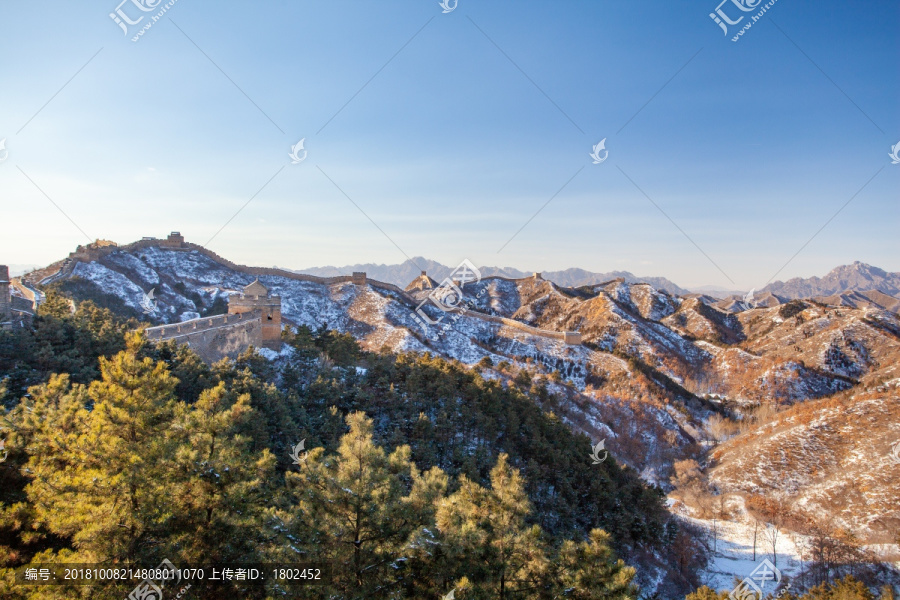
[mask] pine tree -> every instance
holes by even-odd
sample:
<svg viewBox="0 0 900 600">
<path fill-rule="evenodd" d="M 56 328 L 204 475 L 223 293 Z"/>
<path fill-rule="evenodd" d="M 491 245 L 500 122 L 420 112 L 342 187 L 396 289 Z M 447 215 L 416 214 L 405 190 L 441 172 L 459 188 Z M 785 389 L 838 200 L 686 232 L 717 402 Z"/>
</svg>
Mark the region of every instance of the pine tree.
<svg viewBox="0 0 900 600">
<path fill-rule="evenodd" d="M 174 408 L 174 381 L 164 364 L 136 357 L 143 340 L 136 334 L 128 338 L 128 348 L 111 359 L 100 358 L 102 380 L 93 382 L 88 390 L 94 409 L 81 408 L 80 414 L 85 425 L 68 437 L 59 439 L 56 433 L 44 431 L 37 434 L 33 442 L 35 450 L 29 465 L 34 475 L 28 491 L 40 521 L 57 534 L 70 537 L 86 562 L 121 560 L 134 561 L 142 557 L 141 548 L 158 539 L 157 528 L 166 510 L 162 501 L 164 480 L 160 467 L 172 449 L 164 433 Z"/>
<path fill-rule="evenodd" d="M 275 459 L 268 451 L 252 452 L 249 438 L 237 433 L 254 412 L 246 395 L 234 399 L 223 384 L 203 392 L 193 406 L 174 400 L 176 382 L 162 362 L 138 358 L 143 341 L 137 333 L 128 338 L 128 349 L 109 359 L 101 359 L 101 379 L 87 388 L 69 389 L 66 377 L 53 378 L 47 385 L 35 389 L 31 406 L 25 403 L 20 430 L 30 439 L 31 456 L 28 465 L 33 480 L 25 487 L 38 523 L 54 534 L 70 540 L 73 550 L 46 551 L 33 558 L 35 562 L 131 563 L 143 567 L 156 567 L 165 557 L 180 565 L 260 561 L 258 550 L 264 541 L 264 509 L 275 495 L 271 485 Z M 96 597 L 116 596 L 115 585 L 96 585 Z M 247 591 L 234 584 L 227 591 L 249 598 Z M 70 590 L 56 589 L 52 593 L 64 598 Z"/>
<path fill-rule="evenodd" d="M 716 593 L 716 591 L 704 585 L 686 596 L 685 600 L 726 600 L 728 597 L 728 592 L 724 592 Z"/>
<path fill-rule="evenodd" d="M 560 550 L 558 563 L 559 569 L 558 589 L 565 592 L 564 597 L 576 600 L 634 600 L 638 598 L 639 590 L 631 583 L 635 575 L 635 569 L 628 566 L 621 560 L 615 560 L 610 544 L 610 536 L 604 531 L 595 528 L 590 534 L 588 541 L 580 543 L 566 540 Z"/>
<path fill-rule="evenodd" d="M 509 467 L 507 454 L 501 454 L 490 475 L 491 489 L 486 489 L 462 476 L 459 491 L 440 502 L 437 514 L 437 521 L 449 559 L 454 562 L 459 578 L 456 586 L 467 590 L 466 598 L 499 598 L 503 600 L 533 593 L 545 586 L 548 561 L 539 527 L 525 524 L 532 507 L 524 491 L 524 484 L 517 470 Z"/>
<path fill-rule="evenodd" d="M 166 473 L 167 495 L 171 504 L 168 510 L 169 517 L 161 525 L 167 533 L 167 545 L 179 549 L 180 558 L 189 564 L 205 564 L 247 562 L 260 562 L 259 547 L 263 540 L 262 526 L 264 506 L 272 501 L 277 491 L 270 485 L 274 471 L 275 457 L 269 452 L 251 453 L 249 438 L 236 433 L 253 412 L 247 395 L 243 395 L 235 402 L 230 402 L 224 383 L 205 391 L 194 405 L 179 404 L 170 435 L 176 453 L 167 461 L 171 469 Z"/>
<path fill-rule="evenodd" d="M 422 474 L 410 460 L 410 449 L 403 445 L 389 455 L 372 441 L 372 420 L 361 413 L 352 413 L 345 419 L 351 430 L 342 437 L 336 455 L 326 455 L 323 448 L 312 449 L 295 472 L 287 473 L 287 483 L 295 503 L 289 510 L 276 513 L 276 517 L 287 531 L 292 545 L 296 542 L 301 553 L 281 554 L 281 558 L 295 562 L 306 560 L 330 562 L 336 569 L 334 585 L 328 592 L 354 598 L 388 597 L 389 590 L 403 586 L 403 563 L 411 553 L 408 543 L 412 535 L 433 521 L 435 501 L 446 490 L 447 478 L 438 468 Z"/>
<path fill-rule="evenodd" d="M 36 438 L 49 441 L 53 446 L 43 450 L 52 453 L 55 448 L 66 448 L 85 422 L 83 408 L 88 399 L 86 387 L 79 385 L 72 387 L 66 375 L 53 376 L 46 385 L 30 387 L 29 393 L 8 415 L 0 415 L 0 438 L 6 441 L 5 460 L 0 465 L 0 567 L 6 566 L 13 567 L 28 563 L 36 553 L 62 547 L 64 543 L 39 522 L 34 506 L 29 500 L 26 490 L 29 480 L 28 474 L 29 452 L 34 452 Z"/>
</svg>

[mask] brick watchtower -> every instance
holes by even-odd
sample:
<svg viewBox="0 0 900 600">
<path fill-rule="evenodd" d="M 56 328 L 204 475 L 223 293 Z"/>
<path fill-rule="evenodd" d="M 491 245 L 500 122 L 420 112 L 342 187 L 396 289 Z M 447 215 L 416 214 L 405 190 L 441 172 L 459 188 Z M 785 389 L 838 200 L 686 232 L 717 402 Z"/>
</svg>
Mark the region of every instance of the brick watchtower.
<svg viewBox="0 0 900 600">
<path fill-rule="evenodd" d="M 177 231 L 173 231 L 168 235 L 167 239 L 160 243 L 161 246 L 170 247 L 174 247 L 179 248 L 183 247 L 185 241 L 183 236 Z"/>
<path fill-rule="evenodd" d="M 0 326 L 11 321 L 12 317 L 11 306 L 9 271 L 7 265 L 0 265 Z"/>
<path fill-rule="evenodd" d="M 281 301 L 279 296 L 270 296 L 267 288 L 257 279 L 245 288 L 240 296 L 230 296 L 228 314 L 246 313 L 256 310 L 260 310 L 262 314 L 262 333 L 263 347 L 278 351 L 281 347 Z"/>
</svg>

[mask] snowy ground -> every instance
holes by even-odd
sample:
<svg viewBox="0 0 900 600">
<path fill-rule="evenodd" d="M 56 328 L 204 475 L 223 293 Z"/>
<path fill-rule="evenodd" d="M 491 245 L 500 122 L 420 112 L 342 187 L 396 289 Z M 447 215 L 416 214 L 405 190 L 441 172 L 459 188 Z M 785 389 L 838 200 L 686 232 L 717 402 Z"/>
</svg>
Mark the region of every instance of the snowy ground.
<svg viewBox="0 0 900 600">
<path fill-rule="evenodd" d="M 778 532 L 776 546 L 776 560 L 773 560 L 771 544 L 762 528 L 757 533 L 756 560 L 753 559 L 753 525 L 743 510 L 734 521 L 708 520 L 698 519 L 690 516 L 687 508 L 679 502 L 674 502 L 670 499 L 671 510 L 687 520 L 706 529 L 710 536 L 709 545 L 714 551 L 710 563 L 701 576 L 704 584 L 717 591 L 734 589 L 736 580 L 740 581 L 749 576 L 767 558 L 780 572 L 782 578 L 795 576 L 801 567 L 799 543 L 802 543 L 802 537 L 783 531 Z M 775 592 L 775 586 L 770 581 L 764 591 L 766 593 Z"/>
<path fill-rule="evenodd" d="M 805 536 L 785 531 L 779 531 L 777 538 L 777 561 L 773 561 L 770 542 L 762 530 L 757 533 L 757 546 L 756 561 L 753 560 L 753 525 L 745 513 L 740 516 L 738 521 L 716 521 L 696 519 L 685 514 L 683 505 L 673 503 L 670 498 L 670 509 L 692 522 L 705 528 L 710 534 L 710 546 L 715 545 L 715 552 L 709 565 L 701 575 L 703 584 L 717 591 L 734 589 L 736 580 L 742 580 L 747 577 L 766 559 L 775 564 L 783 579 L 782 587 L 797 576 L 802 567 L 801 558 L 801 548 L 809 539 Z M 866 545 L 862 547 L 887 561 L 898 554 L 898 544 Z M 776 586 L 770 582 L 764 590 L 766 594 L 776 592 Z M 714 528 L 717 533 L 715 542 L 711 541 Z M 900 567 L 900 563 L 894 563 L 895 570 Z M 795 582 L 793 591 L 799 591 Z"/>
</svg>

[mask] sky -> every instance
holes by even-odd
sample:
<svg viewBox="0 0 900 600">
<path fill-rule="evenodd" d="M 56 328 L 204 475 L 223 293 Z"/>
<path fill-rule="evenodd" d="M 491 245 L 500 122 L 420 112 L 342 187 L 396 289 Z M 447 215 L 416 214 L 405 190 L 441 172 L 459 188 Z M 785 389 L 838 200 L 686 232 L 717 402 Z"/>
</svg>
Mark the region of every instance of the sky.
<svg viewBox="0 0 900 600">
<path fill-rule="evenodd" d="M 900 139 L 900 3 L 883 0 L 865 2 L 777 0 L 762 14 L 762 0 L 695 1 L 561 0 L 556 2 L 412 1 L 273 0 L 253 3 L 144 0 L 0 1 L 0 26 L 5 55 L 0 70 L 0 264 L 49 264 L 97 237 L 125 243 L 175 230 L 237 263 L 294 268 L 371 262 L 393 264 L 419 255 L 453 266 L 467 258 L 476 264 L 545 272 L 572 267 L 666 277 L 685 287 L 705 285 L 744 290 L 796 276 L 823 275 L 833 267 L 858 260 L 900 272 L 900 167 L 888 156 Z M 709 15 L 718 9 L 732 23 L 725 32 Z M 135 24 L 119 26 L 109 15 L 117 12 Z"/>
</svg>

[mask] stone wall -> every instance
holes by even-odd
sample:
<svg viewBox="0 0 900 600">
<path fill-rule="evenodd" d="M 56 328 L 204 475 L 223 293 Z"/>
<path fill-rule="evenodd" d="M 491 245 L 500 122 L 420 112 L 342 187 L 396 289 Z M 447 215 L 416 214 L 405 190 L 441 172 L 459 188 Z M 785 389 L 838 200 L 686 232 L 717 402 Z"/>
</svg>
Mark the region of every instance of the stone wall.
<svg viewBox="0 0 900 600">
<path fill-rule="evenodd" d="M 486 321 L 501 324 L 518 330 L 536 336 L 564 341 L 566 344 L 575 345 L 581 344 L 581 334 L 577 332 L 563 332 L 539 329 L 515 320 L 503 317 L 485 314 L 473 310 L 469 310 L 464 314 Z"/>
<path fill-rule="evenodd" d="M 41 301 L 41 294 L 23 282 L 20 278 L 16 277 L 11 279 L 11 286 L 15 288 L 20 294 L 32 304 L 32 312 L 36 312 L 37 309 Z"/>
<path fill-rule="evenodd" d="M 48 285 L 56 281 L 70 277 L 76 265 L 81 261 L 78 259 L 74 259 L 70 257 L 65 259 L 58 271 L 45 277 L 36 283 L 39 285 Z M 31 281 L 32 284 L 36 282 Z"/>
<path fill-rule="evenodd" d="M 253 311 L 239 314 L 218 315 L 213 317 L 205 317 L 175 324 L 171 324 L 148 328 L 143 331 L 147 339 L 154 341 L 173 340 L 180 344 L 188 344 L 206 363 L 213 363 L 226 357 L 235 358 L 251 345 L 257 348 L 263 347 L 262 311 Z"/>
<path fill-rule="evenodd" d="M 18 279 L 9 279 L 8 266 L 0 265 L 0 328 L 30 326 L 33 320 L 37 306 L 37 298 L 34 291 L 22 285 Z M 26 297 L 11 294 L 11 287 L 14 287 Z"/>
<path fill-rule="evenodd" d="M 323 277 L 297 273 L 276 268 L 258 267 L 250 267 L 234 263 L 202 246 L 183 241 L 178 248 L 185 250 L 194 250 L 233 270 L 257 277 L 262 276 L 276 276 L 294 280 L 307 281 L 327 285 L 342 283 L 353 283 L 357 285 L 369 285 L 376 288 L 392 292 L 409 305 L 415 306 L 420 303 L 405 291 L 392 284 L 368 279 L 365 273 L 356 272 L 349 276 Z M 568 344 L 577 345 L 581 343 L 581 334 L 576 332 L 562 332 L 539 329 L 511 319 L 489 315 L 471 310 L 466 313 L 480 319 L 500 323 L 536 336 L 561 340 Z M 528 278 L 513 279 L 500 276 L 490 276 L 482 279 L 498 279 L 516 283 L 533 282 L 542 278 L 537 272 Z M 122 249 L 131 250 L 153 246 L 159 246 L 159 240 L 142 240 L 122 247 Z"/>
</svg>

